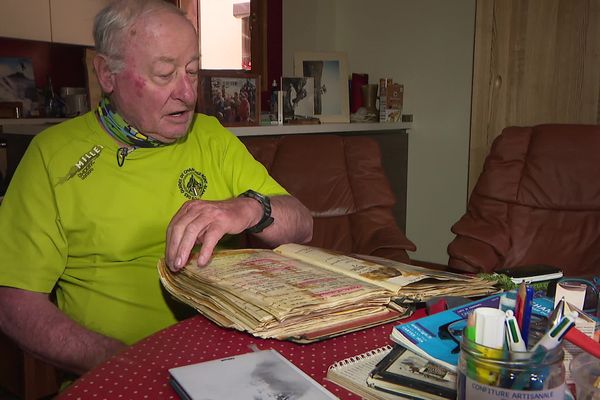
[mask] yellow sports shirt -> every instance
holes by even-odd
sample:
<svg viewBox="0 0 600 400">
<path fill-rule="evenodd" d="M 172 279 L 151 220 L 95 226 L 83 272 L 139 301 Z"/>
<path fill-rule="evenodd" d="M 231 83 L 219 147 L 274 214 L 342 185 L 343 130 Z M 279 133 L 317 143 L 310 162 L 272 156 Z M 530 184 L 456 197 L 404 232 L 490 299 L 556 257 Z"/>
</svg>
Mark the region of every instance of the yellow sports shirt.
<svg viewBox="0 0 600 400">
<path fill-rule="evenodd" d="M 161 287 L 156 268 L 158 259 L 164 255 L 167 226 L 174 214 L 189 199 L 220 200 L 232 198 L 250 189 L 269 195 L 288 193 L 270 177 L 262 165 L 253 159 L 242 143 L 214 118 L 197 114 L 187 136 L 170 145 L 156 148 L 139 148 L 129 153 L 120 168 L 117 163 L 117 144 L 100 126 L 93 112 L 82 116 L 49 128 L 35 137 L 19 165 L 0 208 L 0 286 L 8 286 L 46 293 L 56 290 L 57 305 L 68 315 L 88 328 L 131 344 L 148 335 L 175 322 L 177 318 L 175 303 Z"/>
</svg>

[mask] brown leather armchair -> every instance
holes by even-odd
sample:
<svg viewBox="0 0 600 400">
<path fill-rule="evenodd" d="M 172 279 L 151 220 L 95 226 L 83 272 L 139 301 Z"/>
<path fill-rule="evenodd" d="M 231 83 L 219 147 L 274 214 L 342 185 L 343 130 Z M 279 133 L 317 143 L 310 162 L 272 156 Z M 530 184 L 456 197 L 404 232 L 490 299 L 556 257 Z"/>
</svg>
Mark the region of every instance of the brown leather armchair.
<svg viewBox="0 0 600 400">
<path fill-rule="evenodd" d="M 392 211 L 395 199 L 382 166 L 379 146 L 376 141 L 367 137 L 318 134 L 314 135 L 286 135 L 278 137 L 245 137 L 241 138 L 255 158 L 266 166 L 271 175 L 310 210 L 314 218 L 314 230 L 311 245 L 349 253 L 356 253 L 384 257 L 404 262 L 410 261 L 406 251 L 416 249 L 414 244 L 408 240 L 397 224 Z"/>
<path fill-rule="evenodd" d="M 507 127 L 494 142 L 485 163 L 484 169 L 469 200 L 467 212 L 451 229 L 457 236 L 448 246 L 449 266 L 460 270 L 489 272 L 500 268 L 536 264 L 546 264 L 560 267 L 566 275 L 592 275 L 600 272 L 600 126 L 590 125 L 563 125 L 554 124 L 529 127 Z"/>
</svg>

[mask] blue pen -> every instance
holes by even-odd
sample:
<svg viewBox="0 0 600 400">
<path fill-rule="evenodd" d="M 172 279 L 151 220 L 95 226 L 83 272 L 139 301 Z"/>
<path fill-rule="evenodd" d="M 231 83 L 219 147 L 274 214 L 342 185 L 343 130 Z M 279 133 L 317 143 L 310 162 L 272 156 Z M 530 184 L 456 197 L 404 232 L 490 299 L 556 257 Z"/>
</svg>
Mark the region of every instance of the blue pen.
<svg viewBox="0 0 600 400">
<path fill-rule="evenodd" d="M 521 335 L 526 346 L 528 345 L 528 340 L 532 309 L 533 302 L 534 288 L 528 285 L 525 285 L 525 295 L 522 304 L 522 320 L 519 324 L 521 332 Z"/>
</svg>

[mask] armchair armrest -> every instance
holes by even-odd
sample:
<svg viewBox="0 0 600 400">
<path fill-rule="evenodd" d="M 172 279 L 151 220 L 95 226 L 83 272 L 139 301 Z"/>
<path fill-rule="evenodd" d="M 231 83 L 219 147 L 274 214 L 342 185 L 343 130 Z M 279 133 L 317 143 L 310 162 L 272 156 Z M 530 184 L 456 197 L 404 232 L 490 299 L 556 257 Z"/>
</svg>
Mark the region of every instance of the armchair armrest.
<svg viewBox="0 0 600 400">
<path fill-rule="evenodd" d="M 464 236 L 457 236 L 448 246 L 447 250 L 450 257 L 448 263 L 449 267 L 467 272 L 491 272 L 500 265 L 500 257 L 491 245 L 476 239 Z"/>
<path fill-rule="evenodd" d="M 352 232 L 356 247 L 353 251 L 360 254 L 366 254 L 390 259 L 407 263 L 411 262 L 406 251 L 415 251 L 416 247 L 397 226 L 393 216 L 389 209 L 383 208 L 371 208 L 352 215 L 351 219 L 352 227 Z"/>
</svg>

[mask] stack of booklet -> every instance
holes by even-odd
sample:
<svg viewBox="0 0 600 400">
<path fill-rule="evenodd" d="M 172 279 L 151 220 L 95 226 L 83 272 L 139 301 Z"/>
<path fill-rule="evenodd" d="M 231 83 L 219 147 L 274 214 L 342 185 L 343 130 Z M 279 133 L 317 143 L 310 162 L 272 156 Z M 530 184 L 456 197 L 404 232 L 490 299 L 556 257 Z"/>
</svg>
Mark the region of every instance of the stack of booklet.
<svg viewBox="0 0 600 400">
<path fill-rule="evenodd" d="M 456 371 L 460 349 L 460 341 L 462 337 L 462 332 L 465 327 L 468 316 L 474 309 L 481 307 L 499 308 L 504 311 L 509 308 L 514 308 L 515 298 L 515 291 L 493 295 L 416 320 L 395 326 L 391 334 L 391 340 L 405 347 L 411 351 L 451 371 Z M 544 297 L 535 297 L 532 302 L 532 318 L 538 323 L 546 323 L 544 318 L 548 316 L 554 307 L 552 300 Z"/>
<path fill-rule="evenodd" d="M 441 272 L 386 260 L 386 265 L 343 255 L 317 248 L 294 244 L 285 244 L 273 250 L 251 249 L 216 252 L 207 267 L 197 268 L 194 256 L 181 272 L 172 273 L 161 259 L 157 265 L 163 286 L 176 298 L 192 306 L 219 325 L 246 331 L 258 337 L 310 342 L 398 319 L 409 315 L 409 308 L 393 299 L 408 301 L 422 301 L 426 297 L 444 294 L 479 295 L 495 291 L 493 282 L 473 277 Z"/>
</svg>

